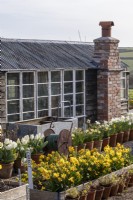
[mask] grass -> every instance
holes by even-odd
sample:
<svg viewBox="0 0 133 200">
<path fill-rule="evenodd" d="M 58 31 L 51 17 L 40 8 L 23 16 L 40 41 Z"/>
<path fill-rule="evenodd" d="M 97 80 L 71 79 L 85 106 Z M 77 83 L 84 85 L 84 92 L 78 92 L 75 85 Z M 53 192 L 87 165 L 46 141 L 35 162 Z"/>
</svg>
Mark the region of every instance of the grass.
<svg viewBox="0 0 133 200">
<path fill-rule="evenodd" d="M 120 57 L 129 57 L 133 58 L 133 51 L 131 52 L 124 52 L 120 53 Z"/>
<path fill-rule="evenodd" d="M 129 108 L 132 109 L 133 109 L 133 89 L 129 89 Z"/>
</svg>

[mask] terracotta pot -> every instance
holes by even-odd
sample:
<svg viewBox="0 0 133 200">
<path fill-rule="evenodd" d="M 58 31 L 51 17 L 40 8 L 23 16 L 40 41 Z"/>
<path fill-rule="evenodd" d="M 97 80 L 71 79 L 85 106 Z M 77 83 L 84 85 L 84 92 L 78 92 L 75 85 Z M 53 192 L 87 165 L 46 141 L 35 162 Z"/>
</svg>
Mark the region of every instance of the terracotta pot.
<svg viewBox="0 0 133 200">
<path fill-rule="evenodd" d="M 23 173 L 26 171 L 26 167 L 22 165 L 21 158 L 19 158 L 15 160 L 14 163 L 13 168 L 14 166 L 14 170 L 17 174 L 18 173 L 18 169 L 20 169 L 22 174 Z"/>
<path fill-rule="evenodd" d="M 98 187 L 100 188 L 96 188 L 96 191 L 95 200 L 101 200 L 102 198 L 103 193 L 104 189 L 104 187 Z"/>
<path fill-rule="evenodd" d="M 86 142 L 86 149 L 92 150 L 94 145 L 94 141 L 89 141 L 91 142 Z"/>
<path fill-rule="evenodd" d="M 130 182 L 131 177 L 130 176 L 126 178 L 125 185 L 124 189 L 127 189 Z"/>
<path fill-rule="evenodd" d="M 78 151 L 85 148 L 86 144 L 81 144 L 77 146 L 77 151 Z"/>
<path fill-rule="evenodd" d="M 87 196 L 87 195 L 83 196 L 80 196 L 79 200 L 86 200 Z"/>
<path fill-rule="evenodd" d="M 76 198 L 72 198 L 66 197 L 65 200 L 79 200 L 79 197 Z"/>
<path fill-rule="evenodd" d="M 123 139 L 123 143 L 130 141 L 129 140 L 129 135 L 130 131 L 128 130 L 129 131 L 124 131 Z"/>
<path fill-rule="evenodd" d="M 124 190 L 125 184 L 123 183 L 124 184 L 119 184 L 118 191 L 118 193 L 122 193 Z"/>
<path fill-rule="evenodd" d="M 95 200 L 96 190 L 90 189 L 90 191 L 88 192 L 86 200 Z"/>
<path fill-rule="evenodd" d="M 94 141 L 94 146 L 92 147 L 98 149 L 99 153 L 100 152 L 102 148 L 102 144 L 103 140 L 98 140 L 100 141 L 95 140 L 97 141 Z"/>
<path fill-rule="evenodd" d="M 116 146 L 117 134 L 112 134 L 114 135 L 110 135 L 110 139 L 109 146 L 111 147 L 115 147 Z"/>
<path fill-rule="evenodd" d="M 117 185 L 112 185 L 110 193 L 110 196 L 116 196 L 118 192 L 119 184 L 115 184 Z"/>
<path fill-rule="evenodd" d="M 110 137 L 106 138 L 103 138 L 102 149 L 103 152 L 105 146 L 109 145 Z"/>
<path fill-rule="evenodd" d="M 0 178 L 5 179 L 11 178 L 13 169 L 13 164 L 15 163 L 11 163 L 7 164 L 0 163 L 2 165 L 2 169 L 0 171 Z"/>
<path fill-rule="evenodd" d="M 129 139 L 129 141 L 133 141 L 133 130 L 130 130 Z"/>
<path fill-rule="evenodd" d="M 133 175 L 130 175 L 130 179 L 129 183 L 132 184 L 133 182 Z"/>
<path fill-rule="evenodd" d="M 123 142 L 123 138 L 124 132 L 121 132 L 117 134 L 116 144 L 117 143 L 118 143 L 122 144 Z"/>
<path fill-rule="evenodd" d="M 39 159 L 41 155 L 44 155 L 41 153 L 37 153 L 39 154 L 32 154 L 31 156 L 32 160 L 34 160 L 36 164 L 39 164 L 40 163 Z"/>
<path fill-rule="evenodd" d="M 113 186 L 104 186 L 104 189 L 102 199 L 108 199 L 110 195 L 111 187 Z"/>
</svg>

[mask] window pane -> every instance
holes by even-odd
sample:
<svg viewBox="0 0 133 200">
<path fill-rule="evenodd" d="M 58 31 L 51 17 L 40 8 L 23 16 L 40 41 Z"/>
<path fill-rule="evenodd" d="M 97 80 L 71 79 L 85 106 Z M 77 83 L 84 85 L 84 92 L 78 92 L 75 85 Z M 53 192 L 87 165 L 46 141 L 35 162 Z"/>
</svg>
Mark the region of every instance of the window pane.
<svg viewBox="0 0 133 200">
<path fill-rule="evenodd" d="M 84 95 L 82 94 L 76 94 L 76 104 L 84 104 Z"/>
<path fill-rule="evenodd" d="M 64 71 L 64 81 L 73 81 L 73 71 Z"/>
<path fill-rule="evenodd" d="M 52 116 L 61 116 L 61 109 L 57 110 L 59 109 L 52 109 Z"/>
<path fill-rule="evenodd" d="M 48 72 L 38 72 L 38 83 L 44 83 L 48 82 Z"/>
<path fill-rule="evenodd" d="M 60 83 L 52 83 L 51 86 L 51 93 L 52 95 L 59 94 L 60 94 Z"/>
<path fill-rule="evenodd" d="M 18 114 L 14 114 L 16 115 L 8 115 L 8 122 L 20 121 L 18 120 L 20 120 L 20 115 Z"/>
<path fill-rule="evenodd" d="M 78 118 L 78 127 L 80 128 L 84 128 L 84 118 Z"/>
<path fill-rule="evenodd" d="M 24 99 L 23 102 L 23 112 L 30 111 L 34 111 L 34 99 Z"/>
<path fill-rule="evenodd" d="M 60 102 L 60 96 L 52 96 L 51 99 L 51 106 L 52 108 L 57 107 L 58 107 L 58 106 Z"/>
<path fill-rule="evenodd" d="M 7 75 L 7 85 L 19 85 L 19 73 L 10 73 L 8 74 Z"/>
<path fill-rule="evenodd" d="M 31 113 L 24 113 L 23 116 L 23 120 L 33 119 L 34 117 L 34 112 L 29 112 Z"/>
<path fill-rule="evenodd" d="M 69 101 L 72 106 L 73 104 L 73 95 L 64 95 L 64 101 Z"/>
<path fill-rule="evenodd" d="M 15 100 L 11 101 L 8 101 L 8 114 L 17 113 L 19 113 L 19 100 Z"/>
<path fill-rule="evenodd" d="M 43 98 L 38 98 L 38 110 L 47 109 L 48 109 L 48 98 L 46 97 L 41 97 Z"/>
<path fill-rule="evenodd" d="M 122 79 L 121 82 L 121 88 L 125 88 L 126 87 L 125 80 L 126 79 Z"/>
<path fill-rule="evenodd" d="M 85 91 L 84 90 L 84 86 L 83 82 L 76 82 L 76 93 L 81 92 Z"/>
<path fill-rule="evenodd" d="M 42 111 L 38 111 L 38 117 L 41 117 L 48 116 L 48 110 L 44 110 Z"/>
<path fill-rule="evenodd" d="M 76 116 L 84 115 L 84 106 L 76 106 Z"/>
<path fill-rule="evenodd" d="M 76 73 L 76 80 L 84 80 L 84 74 L 82 70 L 77 70 Z"/>
<path fill-rule="evenodd" d="M 64 83 L 64 93 L 73 93 L 73 83 L 69 82 L 71 83 Z"/>
<path fill-rule="evenodd" d="M 23 86 L 23 98 L 32 97 L 34 97 L 34 85 L 27 85 Z"/>
<path fill-rule="evenodd" d="M 38 96 L 47 96 L 48 94 L 48 84 L 39 84 L 38 87 Z"/>
<path fill-rule="evenodd" d="M 51 82 L 60 82 L 60 71 L 52 71 L 51 74 Z"/>
<path fill-rule="evenodd" d="M 33 84 L 34 82 L 34 73 L 32 72 L 24 72 L 23 75 L 23 84 Z"/>
<path fill-rule="evenodd" d="M 68 106 L 70 107 L 64 107 L 64 116 L 67 117 L 72 117 L 73 115 L 73 106 Z"/>
<path fill-rule="evenodd" d="M 125 89 L 121 89 L 121 98 L 126 98 L 125 91 Z"/>
<path fill-rule="evenodd" d="M 7 89 L 7 99 L 19 99 L 19 87 L 17 86 L 8 86 Z"/>
</svg>

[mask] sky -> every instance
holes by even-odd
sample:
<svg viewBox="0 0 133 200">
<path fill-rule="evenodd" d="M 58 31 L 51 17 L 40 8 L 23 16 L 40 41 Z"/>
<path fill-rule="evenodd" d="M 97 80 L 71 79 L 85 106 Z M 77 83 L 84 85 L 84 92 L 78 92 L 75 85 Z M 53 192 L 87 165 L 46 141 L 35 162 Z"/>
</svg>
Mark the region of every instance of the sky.
<svg viewBox="0 0 133 200">
<path fill-rule="evenodd" d="M 124 47 L 133 47 L 133 0 L 0 0 L 0 37 L 10 38 L 31 39 L 57 40 L 74 41 L 80 41 L 93 42 L 93 40 L 101 36 L 101 28 L 99 25 L 99 21 L 114 21 L 115 26 L 112 29 L 112 37 L 116 38 L 120 40 L 119 46 Z"/>
</svg>

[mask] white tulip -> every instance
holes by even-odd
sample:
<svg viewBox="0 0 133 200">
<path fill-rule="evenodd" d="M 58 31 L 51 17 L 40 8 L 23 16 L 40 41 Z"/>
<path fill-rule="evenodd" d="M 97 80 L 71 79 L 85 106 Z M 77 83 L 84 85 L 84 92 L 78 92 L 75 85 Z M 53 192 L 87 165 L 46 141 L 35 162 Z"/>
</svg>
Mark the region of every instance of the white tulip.
<svg viewBox="0 0 133 200">
<path fill-rule="evenodd" d="M 31 141 L 32 140 L 34 139 L 34 135 L 32 133 L 30 136 Z"/>
<path fill-rule="evenodd" d="M 23 139 L 22 137 L 21 142 L 24 146 L 25 145 L 29 142 L 27 139 L 26 141 L 24 137 Z"/>
<path fill-rule="evenodd" d="M 6 146 L 5 147 L 6 150 L 10 150 L 13 149 L 13 145 L 11 144 L 9 144 Z"/>
<path fill-rule="evenodd" d="M 30 137 L 29 139 L 29 135 L 25 135 L 24 138 L 25 140 L 29 141 Z"/>
<path fill-rule="evenodd" d="M 4 143 L 6 145 L 10 144 L 11 142 L 12 141 L 8 139 L 10 138 L 5 138 Z"/>
<path fill-rule="evenodd" d="M 1 141 L 0 143 L 0 148 L 4 147 L 3 146 L 3 143 Z"/>
<path fill-rule="evenodd" d="M 17 143 L 13 141 L 12 143 L 12 147 L 15 149 L 17 147 Z"/>
<path fill-rule="evenodd" d="M 17 140 L 17 144 L 21 144 L 21 142 L 19 138 Z"/>
<path fill-rule="evenodd" d="M 37 140 L 40 138 L 38 134 L 36 134 L 35 137 L 36 141 Z"/>
</svg>

